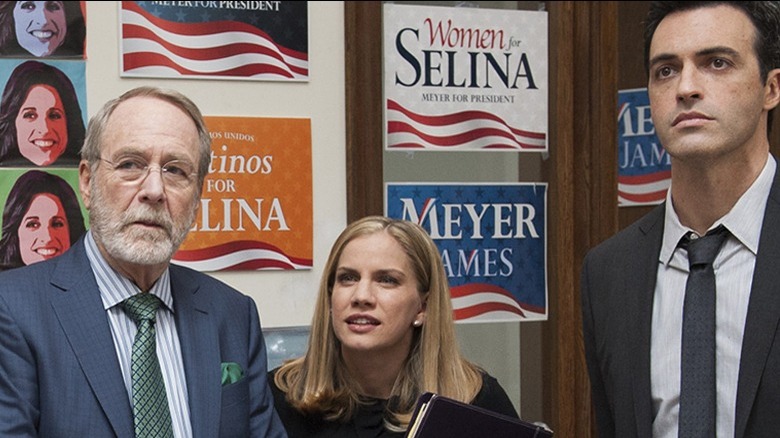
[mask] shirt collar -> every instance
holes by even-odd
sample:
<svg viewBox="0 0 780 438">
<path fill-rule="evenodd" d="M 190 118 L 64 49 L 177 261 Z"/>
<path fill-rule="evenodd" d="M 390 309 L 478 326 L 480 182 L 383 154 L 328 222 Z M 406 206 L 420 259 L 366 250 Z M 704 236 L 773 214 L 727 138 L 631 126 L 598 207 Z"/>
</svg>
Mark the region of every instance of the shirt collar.
<svg viewBox="0 0 780 438">
<path fill-rule="evenodd" d="M 729 230 L 731 234 L 754 254 L 757 254 L 760 235 L 766 204 L 772 184 L 777 165 L 774 157 L 770 154 L 764 167 L 759 175 L 753 183 L 739 199 L 728 213 L 714 223 L 710 229 L 722 224 Z M 666 196 L 666 202 L 663 243 L 659 257 L 659 262 L 668 265 L 678 244 L 683 235 L 693 230 L 682 225 L 672 203 L 670 186 Z"/>
<path fill-rule="evenodd" d="M 93 233 L 90 229 L 86 234 L 85 241 L 86 252 L 98 286 L 103 304 L 106 310 L 141 292 L 139 288 L 130 280 L 112 268 L 101 254 L 94 239 Z M 170 285 L 169 269 L 166 269 L 152 287 L 149 292 L 157 296 L 169 310 L 173 312 L 173 303 Z"/>
</svg>

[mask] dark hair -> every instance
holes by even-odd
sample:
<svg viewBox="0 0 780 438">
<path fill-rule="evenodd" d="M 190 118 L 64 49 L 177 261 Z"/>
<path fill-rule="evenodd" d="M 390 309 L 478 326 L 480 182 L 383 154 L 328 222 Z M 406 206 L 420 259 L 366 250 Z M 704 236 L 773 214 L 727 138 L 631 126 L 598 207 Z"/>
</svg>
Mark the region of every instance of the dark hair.
<svg viewBox="0 0 780 438">
<path fill-rule="evenodd" d="M 66 35 L 62 44 L 48 57 L 69 58 L 83 58 L 85 47 L 86 27 L 80 1 L 62 1 L 64 11 L 67 24 Z M 0 5 L 0 55 L 6 56 L 30 58 L 34 56 L 20 46 L 16 38 L 13 11 L 18 1 L 2 1 Z"/>
<path fill-rule="evenodd" d="M 668 15 L 672 13 L 722 5 L 728 5 L 745 13 L 753 24 L 756 30 L 756 38 L 754 46 L 758 60 L 762 80 L 766 80 L 769 71 L 780 66 L 780 2 L 764 1 L 750 1 L 746 2 L 734 1 L 654 1 L 651 5 L 645 21 L 644 46 L 645 62 L 645 69 L 649 76 L 649 58 L 651 41 L 660 22 Z"/>
<path fill-rule="evenodd" d="M 71 245 L 86 232 L 83 215 L 75 191 L 64 179 L 59 176 L 38 170 L 29 170 L 20 176 L 15 182 L 8 195 L 2 217 L 2 230 L 0 234 L 0 270 L 24 266 L 21 256 L 19 245 L 18 230 L 21 225 L 23 218 L 34 198 L 41 193 L 49 193 L 59 198 L 68 221 L 70 240 Z"/>
<path fill-rule="evenodd" d="M 649 78 L 650 47 L 653 36 L 660 22 L 667 16 L 672 13 L 722 5 L 726 5 L 741 11 L 750 19 L 756 31 L 754 46 L 759 65 L 761 81 L 765 83 L 770 70 L 780 67 L 780 2 L 774 1 L 656 1 L 651 3 L 645 22 L 644 43 L 644 55 L 645 71 Z M 771 127 L 774 108 L 768 113 L 768 127 Z"/>
<path fill-rule="evenodd" d="M 30 60 L 22 63 L 13 70 L 6 84 L 0 103 L 0 166 L 18 164 L 26 160 L 19 151 L 15 120 L 31 88 L 37 85 L 48 85 L 57 90 L 66 113 L 66 120 L 68 132 L 68 142 L 66 148 L 53 164 L 77 164 L 79 160 L 79 152 L 85 137 L 85 127 L 81 109 L 75 89 L 69 78 L 61 70 L 49 64 L 34 60 Z"/>
</svg>

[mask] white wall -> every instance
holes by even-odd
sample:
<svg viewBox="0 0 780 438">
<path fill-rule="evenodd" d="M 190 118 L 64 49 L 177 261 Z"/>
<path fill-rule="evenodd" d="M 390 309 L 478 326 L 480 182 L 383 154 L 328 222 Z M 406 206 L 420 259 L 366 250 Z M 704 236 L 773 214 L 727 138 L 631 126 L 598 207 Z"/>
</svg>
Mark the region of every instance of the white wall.
<svg viewBox="0 0 780 438">
<path fill-rule="evenodd" d="M 312 314 L 321 271 L 331 245 L 346 223 L 345 105 L 344 100 L 344 2 L 309 2 L 309 53 L 310 81 L 303 83 L 287 83 L 260 81 L 119 78 L 119 2 L 88 1 L 87 6 L 87 52 L 86 69 L 87 91 L 87 111 L 91 117 L 104 102 L 134 87 L 141 85 L 158 85 L 179 90 L 192 99 L 206 116 L 290 117 L 311 119 L 312 136 L 313 202 L 313 269 L 305 271 L 251 271 L 216 273 L 211 274 L 256 299 L 264 328 L 309 325 Z"/>
<path fill-rule="evenodd" d="M 344 34 L 344 2 L 309 2 L 309 44 L 310 81 L 305 83 L 287 83 L 254 81 L 119 78 L 119 3 L 88 1 L 87 6 L 87 111 L 91 117 L 104 102 L 135 86 L 151 84 L 178 89 L 194 100 L 205 115 L 310 118 L 312 139 L 314 253 L 313 268 L 307 271 L 251 271 L 216 273 L 212 275 L 251 296 L 256 300 L 264 329 L 280 327 L 307 326 L 310 322 L 322 268 L 332 243 L 346 224 L 346 206 Z M 507 391 L 516 408 L 520 409 L 519 352 L 519 332 L 517 324 L 458 324 L 458 336 L 466 356 L 484 367 L 499 380 Z M 407 167 L 409 156 L 386 157 L 391 169 L 388 180 L 414 177 L 400 175 L 395 171 Z M 515 160 L 507 160 L 511 165 L 500 167 L 516 173 Z M 430 168 L 431 162 L 425 161 L 424 167 Z M 496 166 L 484 166 L 495 171 Z"/>
</svg>

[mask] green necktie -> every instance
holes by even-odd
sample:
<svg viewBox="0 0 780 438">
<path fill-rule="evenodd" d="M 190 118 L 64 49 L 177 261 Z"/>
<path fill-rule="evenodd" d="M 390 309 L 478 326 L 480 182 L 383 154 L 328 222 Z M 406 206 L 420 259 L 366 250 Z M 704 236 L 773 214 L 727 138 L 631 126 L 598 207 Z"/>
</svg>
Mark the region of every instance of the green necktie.
<svg viewBox="0 0 780 438">
<path fill-rule="evenodd" d="M 162 302 L 156 296 L 150 293 L 139 293 L 126 300 L 123 304 L 123 308 L 128 315 L 137 325 L 137 333 L 132 347 L 131 366 L 132 392 L 135 433 L 136 438 L 148 438 L 173 437 L 171 418 L 167 400 L 165 387 L 156 353 L 155 326 L 154 328 L 156 310 Z"/>
</svg>

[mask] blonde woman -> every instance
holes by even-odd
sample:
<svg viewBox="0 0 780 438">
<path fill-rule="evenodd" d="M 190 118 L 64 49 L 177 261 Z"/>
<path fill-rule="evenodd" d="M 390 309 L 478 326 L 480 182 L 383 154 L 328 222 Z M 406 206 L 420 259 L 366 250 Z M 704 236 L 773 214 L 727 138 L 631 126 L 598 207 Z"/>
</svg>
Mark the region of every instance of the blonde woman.
<svg viewBox="0 0 780 438">
<path fill-rule="evenodd" d="M 372 215 L 352 223 L 340 235 L 333 246 L 322 276 L 306 355 L 288 362 L 271 372 L 269 380 L 274 394 L 275 406 L 290 437 L 403 437 L 417 400 L 422 393 L 429 391 L 515 417 L 517 413 L 507 395 L 496 379 L 463 358 L 457 344 L 447 279 L 438 249 L 423 228 L 411 222 Z"/>
</svg>

